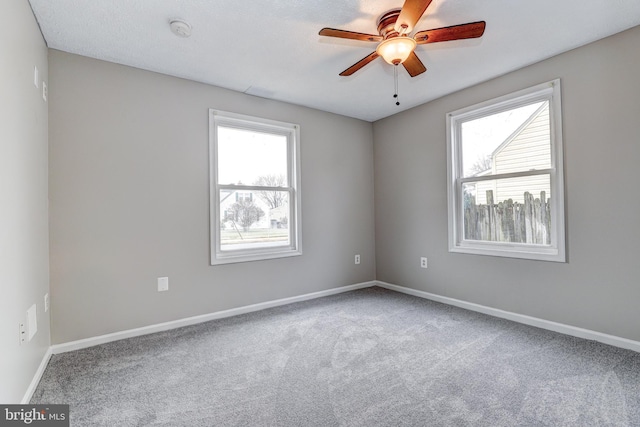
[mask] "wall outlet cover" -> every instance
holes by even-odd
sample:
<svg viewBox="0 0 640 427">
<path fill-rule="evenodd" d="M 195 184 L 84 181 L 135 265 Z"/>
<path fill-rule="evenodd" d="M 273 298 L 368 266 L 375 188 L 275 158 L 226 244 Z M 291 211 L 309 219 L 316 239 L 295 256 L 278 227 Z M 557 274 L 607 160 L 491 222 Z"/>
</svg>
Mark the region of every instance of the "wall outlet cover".
<svg viewBox="0 0 640 427">
<path fill-rule="evenodd" d="M 20 322 L 19 325 L 19 344 L 22 345 L 26 340 L 26 329 L 25 324 L 24 322 Z"/>
</svg>

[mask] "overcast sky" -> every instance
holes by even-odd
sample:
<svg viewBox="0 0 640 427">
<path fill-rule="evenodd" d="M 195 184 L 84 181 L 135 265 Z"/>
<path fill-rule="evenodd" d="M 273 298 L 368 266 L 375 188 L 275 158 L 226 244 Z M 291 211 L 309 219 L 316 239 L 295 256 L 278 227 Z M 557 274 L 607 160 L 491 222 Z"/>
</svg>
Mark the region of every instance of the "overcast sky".
<svg viewBox="0 0 640 427">
<path fill-rule="evenodd" d="M 254 184 L 258 177 L 266 175 L 283 175 L 286 180 L 287 172 L 287 140 L 286 136 L 261 133 L 219 126 L 218 131 L 218 174 L 219 184 L 239 184 L 250 185 Z"/>
</svg>

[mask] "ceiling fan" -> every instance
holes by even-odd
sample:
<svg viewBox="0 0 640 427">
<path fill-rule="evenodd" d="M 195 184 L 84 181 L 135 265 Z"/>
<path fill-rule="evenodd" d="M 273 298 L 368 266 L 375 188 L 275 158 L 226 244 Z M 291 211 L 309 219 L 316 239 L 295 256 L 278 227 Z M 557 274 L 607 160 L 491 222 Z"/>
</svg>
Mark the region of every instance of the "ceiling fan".
<svg viewBox="0 0 640 427">
<path fill-rule="evenodd" d="M 340 73 L 340 76 L 350 76 L 380 56 L 388 63 L 396 66 L 402 64 L 409 74 L 414 77 L 426 71 L 426 68 L 414 51 L 417 45 L 440 42 L 481 37 L 484 32 L 486 23 L 481 21 L 428 30 L 416 32 L 413 37 L 409 36 L 418 21 L 433 0 L 405 0 L 402 9 L 394 9 L 383 14 L 378 20 L 378 28 L 379 35 L 368 34 L 324 27 L 318 35 L 379 43 L 375 51 Z"/>
</svg>

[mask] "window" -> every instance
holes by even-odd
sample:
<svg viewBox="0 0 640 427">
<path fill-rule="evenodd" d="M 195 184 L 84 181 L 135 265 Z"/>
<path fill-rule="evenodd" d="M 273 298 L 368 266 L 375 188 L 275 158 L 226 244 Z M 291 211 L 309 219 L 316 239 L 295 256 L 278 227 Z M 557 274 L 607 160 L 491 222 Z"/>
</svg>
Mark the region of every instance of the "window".
<svg viewBox="0 0 640 427">
<path fill-rule="evenodd" d="M 452 112 L 447 115 L 449 224 L 449 251 L 455 252 L 565 262 L 563 159 L 561 116 L 560 81 L 555 80 L 516 93 Z"/>
<path fill-rule="evenodd" d="M 301 255 L 300 215 L 299 126 L 219 111 L 210 110 L 210 145 L 211 261 L 212 265 L 219 264 L 250 261 Z"/>
</svg>

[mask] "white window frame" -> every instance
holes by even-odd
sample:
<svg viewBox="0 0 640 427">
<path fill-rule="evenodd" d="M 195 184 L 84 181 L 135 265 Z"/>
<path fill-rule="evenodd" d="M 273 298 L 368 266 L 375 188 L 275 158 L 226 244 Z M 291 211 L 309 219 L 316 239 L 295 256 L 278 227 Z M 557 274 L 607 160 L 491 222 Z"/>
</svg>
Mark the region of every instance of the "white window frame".
<svg viewBox="0 0 640 427">
<path fill-rule="evenodd" d="M 453 252 L 515 258 L 562 262 L 566 262 L 565 249 L 565 229 L 563 153 L 561 101 L 561 91 L 560 80 L 556 79 L 510 94 L 451 112 L 446 115 L 447 127 L 448 217 L 449 252 Z M 464 239 L 463 192 L 462 187 L 464 182 L 479 180 L 476 178 L 463 179 L 461 123 L 537 102 L 548 101 L 550 112 L 551 165 L 550 169 L 492 175 L 491 179 L 520 177 L 546 173 L 550 176 L 551 192 L 551 245 L 540 245 L 516 243 L 481 241 Z"/>
<path fill-rule="evenodd" d="M 223 111 L 209 109 L 210 197 L 211 265 L 264 260 L 302 255 L 301 242 L 300 151 L 300 130 L 299 125 L 276 121 Z M 285 245 L 226 251 L 221 250 L 221 242 L 220 223 L 221 219 L 220 204 L 220 190 L 245 191 L 284 191 L 289 193 L 289 245 Z M 270 187 L 247 185 L 223 185 L 218 182 L 218 134 L 217 130 L 218 126 L 228 127 L 283 136 L 287 137 L 287 187 Z"/>
</svg>

